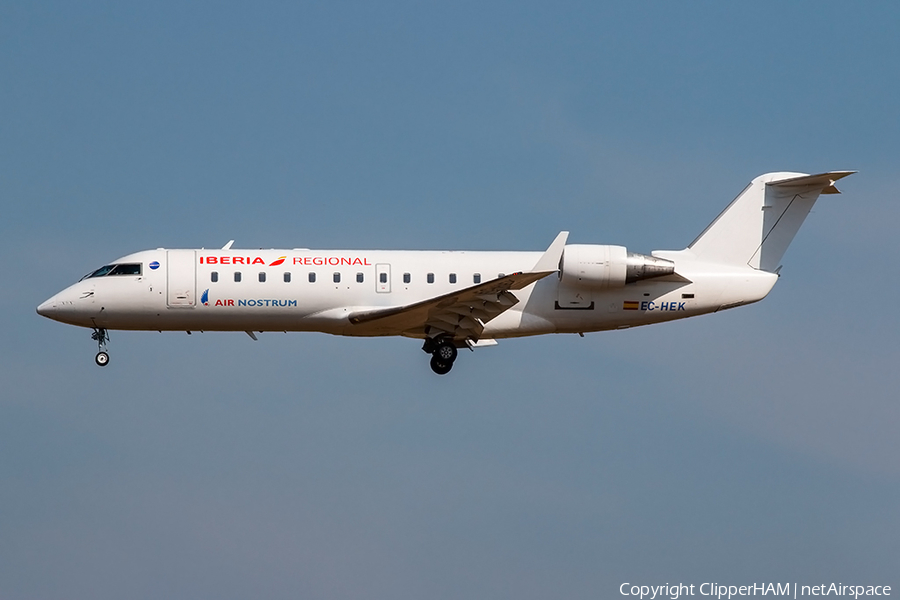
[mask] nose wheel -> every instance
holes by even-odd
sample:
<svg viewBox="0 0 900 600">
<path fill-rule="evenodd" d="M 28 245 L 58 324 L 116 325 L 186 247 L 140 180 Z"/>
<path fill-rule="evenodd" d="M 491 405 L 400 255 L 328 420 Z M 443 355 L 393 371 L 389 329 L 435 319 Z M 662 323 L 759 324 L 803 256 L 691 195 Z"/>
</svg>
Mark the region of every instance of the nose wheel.
<svg viewBox="0 0 900 600">
<path fill-rule="evenodd" d="M 94 328 L 91 338 L 98 343 L 98 352 L 95 357 L 95 362 L 98 366 L 103 367 L 109 363 L 110 358 L 106 348 L 107 343 L 110 338 L 105 328 Z"/>
<path fill-rule="evenodd" d="M 430 363 L 431 368 L 436 374 L 443 375 L 449 373 L 458 354 L 457 348 L 448 340 L 441 340 L 432 343 L 431 350 L 432 357 Z"/>
</svg>

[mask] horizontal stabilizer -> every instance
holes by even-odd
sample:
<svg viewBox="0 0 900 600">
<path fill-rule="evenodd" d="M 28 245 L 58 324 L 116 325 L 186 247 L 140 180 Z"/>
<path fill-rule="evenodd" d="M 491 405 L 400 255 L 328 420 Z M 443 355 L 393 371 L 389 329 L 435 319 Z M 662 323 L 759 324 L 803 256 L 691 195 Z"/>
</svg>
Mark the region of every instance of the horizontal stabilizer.
<svg viewBox="0 0 900 600">
<path fill-rule="evenodd" d="M 822 194 L 839 194 L 841 193 L 835 186 L 836 181 L 855 173 L 857 171 L 837 171 L 813 175 L 809 175 L 776 181 L 768 182 L 768 186 L 783 188 L 805 188 L 820 189 Z"/>
</svg>

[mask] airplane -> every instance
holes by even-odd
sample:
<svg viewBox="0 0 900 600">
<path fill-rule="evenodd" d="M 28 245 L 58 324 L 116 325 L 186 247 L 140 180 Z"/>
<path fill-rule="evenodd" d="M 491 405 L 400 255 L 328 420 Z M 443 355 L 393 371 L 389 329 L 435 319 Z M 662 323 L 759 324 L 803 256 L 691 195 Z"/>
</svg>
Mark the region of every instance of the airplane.
<svg viewBox="0 0 900 600">
<path fill-rule="evenodd" d="M 54 320 L 91 329 L 98 346 L 96 365 L 107 366 L 109 330 L 184 331 L 243 331 L 256 341 L 256 333 L 281 331 L 316 332 L 347 336 L 403 336 L 422 340 L 434 373 L 449 373 L 460 349 L 493 346 L 501 339 L 555 333 L 578 334 L 635 327 L 721 311 L 759 301 L 769 293 L 778 279 L 783 255 L 820 194 L 838 194 L 835 182 L 856 171 L 838 171 L 815 174 L 779 172 L 757 176 L 692 243 L 682 250 L 657 250 L 646 256 L 617 245 L 567 244 L 568 232 L 560 232 L 545 252 L 340 250 L 245 250 L 232 248 L 233 240 L 220 249 L 155 249 L 130 254 L 96 269 L 38 306 L 37 313 Z"/>
</svg>

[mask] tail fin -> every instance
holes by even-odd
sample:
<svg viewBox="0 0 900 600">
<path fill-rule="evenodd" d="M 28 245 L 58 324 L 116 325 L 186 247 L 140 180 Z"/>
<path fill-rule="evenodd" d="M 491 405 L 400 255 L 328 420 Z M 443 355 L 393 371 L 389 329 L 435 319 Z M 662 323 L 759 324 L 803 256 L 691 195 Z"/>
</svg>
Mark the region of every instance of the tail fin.
<svg viewBox="0 0 900 600">
<path fill-rule="evenodd" d="M 841 193 L 833 186 L 836 181 L 856 172 L 852 171 L 838 171 L 814 175 L 781 172 L 762 175 L 754 179 L 744 190 L 688 247 L 699 260 L 730 265 L 748 265 L 753 268 L 773 272 L 777 269 L 784 254 L 820 194 L 834 194 Z"/>
</svg>

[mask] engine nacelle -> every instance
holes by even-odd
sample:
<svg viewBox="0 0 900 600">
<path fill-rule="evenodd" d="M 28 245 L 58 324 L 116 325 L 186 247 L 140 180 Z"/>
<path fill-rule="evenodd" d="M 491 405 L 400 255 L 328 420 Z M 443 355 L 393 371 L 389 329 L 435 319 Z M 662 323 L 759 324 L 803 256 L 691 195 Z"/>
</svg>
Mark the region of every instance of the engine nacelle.
<svg viewBox="0 0 900 600">
<path fill-rule="evenodd" d="M 572 287 L 598 289 L 622 287 L 628 283 L 664 276 L 674 273 L 675 267 L 672 261 L 626 251 L 626 247 L 610 245 L 565 245 L 561 266 L 561 285 Z"/>
</svg>

